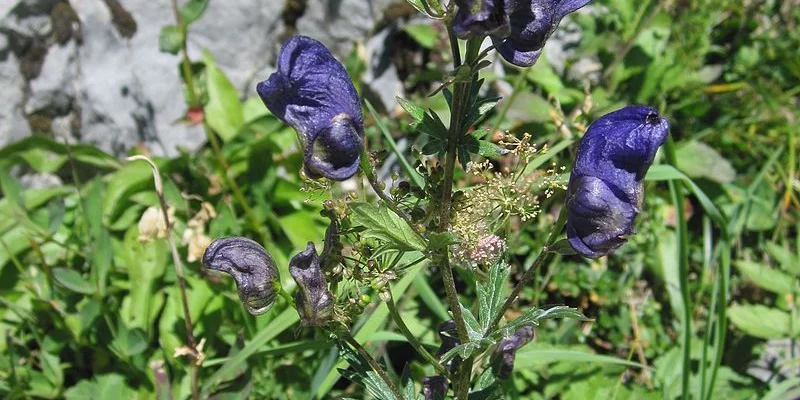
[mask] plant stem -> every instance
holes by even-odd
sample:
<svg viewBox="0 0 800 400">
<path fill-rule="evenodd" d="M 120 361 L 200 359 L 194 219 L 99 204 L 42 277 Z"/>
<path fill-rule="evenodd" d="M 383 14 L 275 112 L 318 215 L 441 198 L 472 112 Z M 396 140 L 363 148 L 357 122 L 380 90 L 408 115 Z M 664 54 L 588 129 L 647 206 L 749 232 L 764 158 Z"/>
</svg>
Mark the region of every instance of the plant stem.
<svg viewBox="0 0 800 400">
<path fill-rule="evenodd" d="M 413 335 L 403 320 L 396 307 L 391 291 L 387 291 L 389 295 L 388 301 L 386 302 L 389 310 L 389 312 L 395 323 L 411 345 L 425 360 L 431 364 L 438 373 L 446 377 L 449 377 L 449 373 L 430 352 L 429 353 L 415 335 Z"/>
<path fill-rule="evenodd" d="M 682 399 L 689 399 L 691 368 L 691 299 L 688 286 L 688 230 L 685 218 L 684 205 L 684 198 L 681 182 L 669 181 L 669 187 L 676 212 L 676 233 L 678 241 L 678 261 L 679 287 L 683 303 L 682 318 L 682 370 Z M 670 136 L 665 145 L 665 154 L 668 161 L 671 165 L 676 166 L 675 144 Z"/>
<path fill-rule="evenodd" d="M 557 220 L 546 241 L 541 251 L 530 267 L 525 272 L 497 314 L 484 335 L 488 335 L 500 321 L 504 315 L 506 310 L 512 306 L 522 289 L 533 276 L 533 275 L 550 257 L 552 253 L 549 250 L 549 248 L 564 228 L 567 218 L 567 213 L 565 207 L 562 207 Z"/>
<path fill-rule="evenodd" d="M 190 349 L 190 359 L 191 371 L 190 369 L 192 398 L 195 400 L 200 400 L 199 383 L 199 368 L 198 361 L 202 359 L 199 354 L 195 338 L 193 332 L 193 325 L 188 304 L 188 298 L 186 294 L 186 288 L 183 263 L 178 253 L 173 234 L 173 225 L 169 218 L 167 202 L 164 196 L 162 183 L 158 167 L 149 159 L 143 156 L 134 156 L 127 159 L 130 160 L 142 160 L 148 162 L 152 169 L 155 189 L 158 199 L 163 218 L 167 231 L 167 238 L 170 248 L 177 279 L 184 317 L 184 327 L 186 331 L 188 346 Z"/>
<path fill-rule="evenodd" d="M 403 400 L 404 397 L 395 384 L 385 371 L 359 343 L 353 337 L 349 332 L 347 332 L 342 334 L 342 336 L 348 344 L 350 344 L 359 354 L 372 368 L 382 379 L 389 387 L 398 400 Z"/>
<path fill-rule="evenodd" d="M 453 91 L 447 151 L 444 166 L 444 174 L 441 191 L 441 201 L 439 209 L 439 232 L 445 232 L 449 229 L 452 203 L 453 181 L 458 144 L 464 133 L 461 128 L 462 120 L 474 76 L 472 76 L 469 82 L 455 82 Z M 438 258 L 449 307 L 453 315 L 458 337 L 461 343 L 468 343 L 470 340 L 455 285 L 452 266 L 449 261 L 449 249 L 445 246 Z M 456 398 L 460 400 L 466 400 L 468 396 L 470 383 L 473 358 L 469 357 L 462 362 L 456 377 L 455 388 Z M 451 26 L 447 25 L 453 53 L 454 66 L 457 70 L 461 65 L 461 59 L 457 40 Z M 470 63 L 478 55 L 481 39 L 470 39 L 467 44 L 466 63 Z"/>
</svg>

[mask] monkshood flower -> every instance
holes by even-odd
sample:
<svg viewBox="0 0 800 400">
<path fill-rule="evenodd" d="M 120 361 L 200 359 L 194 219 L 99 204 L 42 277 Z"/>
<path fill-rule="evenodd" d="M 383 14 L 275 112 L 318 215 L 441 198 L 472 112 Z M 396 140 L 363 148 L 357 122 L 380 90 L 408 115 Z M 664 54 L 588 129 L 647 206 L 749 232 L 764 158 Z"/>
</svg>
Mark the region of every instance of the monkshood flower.
<svg viewBox="0 0 800 400">
<path fill-rule="evenodd" d="M 492 40 L 496 49 L 504 59 L 510 63 L 520 67 L 528 67 L 534 64 L 539 57 L 546 41 L 555 30 L 564 16 L 579 9 L 589 3 L 592 0 L 505 0 L 505 8 L 510 24 L 510 30 L 508 36 L 492 36 Z"/>
<path fill-rule="evenodd" d="M 423 400 L 444 400 L 448 389 L 448 379 L 442 376 L 432 376 L 428 377 L 423 377 L 422 384 Z"/>
<path fill-rule="evenodd" d="M 207 247 L 203 256 L 203 264 L 207 268 L 228 273 L 234 278 L 241 301 L 252 315 L 259 315 L 265 313 L 272 307 L 279 286 L 279 276 L 275 263 L 263 247 L 254 241 L 243 237 L 228 237 L 215 240 Z"/>
<path fill-rule="evenodd" d="M 320 326 L 327 322 L 333 309 L 333 296 L 328 289 L 327 282 L 320 266 L 320 261 L 313 243 L 309 242 L 306 249 L 293 257 L 289 264 L 289 272 L 298 285 L 298 290 L 295 295 L 296 308 L 301 318 L 301 323 L 306 326 Z"/>
<path fill-rule="evenodd" d="M 626 242 L 627 236 L 635 233 L 633 223 L 643 204 L 643 179 L 655 156 L 657 150 L 666 140 L 670 123 L 660 116 L 654 108 L 643 106 L 629 106 L 605 115 L 591 124 L 580 142 L 568 185 L 566 204 L 568 215 L 566 229 L 569 243 L 576 252 L 585 257 L 595 258 L 608 254 Z"/>
<path fill-rule="evenodd" d="M 325 177 L 339 181 L 348 179 L 356 173 L 363 144 L 363 122 L 360 101 L 356 91 L 344 68 L 323 44 L 309 37 L 295 36 L 284 43 L 279 54 L 276 72 L 257 85 L 257 92 L 268 109 L 276 116 L 291 126 L 298 132 L 304 147 L 304 168 L 307 175 L 312 178 Z"/>
<path fill-rule="evenodd" d="M 508 34 L 509 26 L 508 16 L 505 11 L 505 0 L 456 0 L 456 4 L 458 8 L 453 20 L 453 30 L 456 36 L 461 39 L 467 39 L 472 36 L 483 35 L 490 35 L 504 36 Z"/>
<path fill-rule="evenodd" d="M 452 349 L 460 344 L 460 340 L 457 337 L 456 323 L 452 319 L 442 323 L 437 327 L 437 331 L 440 337 L 442 343 L 435 356 L 440 357 Z M 456 369 L 461 360 L 460 356 L 456 356 L 449 360 L 443 366 L 452 372 Z"/>
<path fill-rule="evenodd" d="M 534 334 L 533 327 L 527 326 L 519 329 L 511 336 L 501 339 L 497 344 L 490 361 L 494 374 L 500 379 L 506 379 L 511 376 L 513 368 L 517 350 L 532 341 Z"/>
</svg>

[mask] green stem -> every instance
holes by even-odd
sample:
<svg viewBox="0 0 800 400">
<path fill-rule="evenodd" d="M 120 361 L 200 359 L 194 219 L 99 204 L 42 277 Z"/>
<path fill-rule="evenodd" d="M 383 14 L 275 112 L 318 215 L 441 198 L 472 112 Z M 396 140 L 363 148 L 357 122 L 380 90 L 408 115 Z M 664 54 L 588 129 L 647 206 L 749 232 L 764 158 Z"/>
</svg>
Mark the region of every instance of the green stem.
<svg viewBox="0 0 800 400">
<path fill-rule="evenodd" d="M 387 303 L 389 312 L 395 323 L 411 345 L 427 362 L 431 364 L 438 373 L 444 376 L 449 376 L 448 372 L 431 353 L 427 351 L 417 337 L 412 334 L 399 313 L 396 307 L 391 290 L 387 291 L 389 297 Z"/>
<path fill-rule="evenodd" d="M 525 272 L 497 314 L 484 335 L 488 335 L 501 320 L 504 315 L 506 310 L 510 308 L 516 300 L 522 289 L 533 276 L 538 269 L 547 262 L 552 254 L 549 250 L 549 248 L 564 228 L 567 218 L 567 212 L 563 206 L 557 220 L 546 241 L 541 251 L 530 267 Z"/>
<path fill-rule="evenodd" d="M 688 286 L 688 227 L 685 219 L 684 204 L 684 198 L 681 182 L 669 181 L 669 187 L 676 213 L 676 233 L 678 240 L 678 267 L 680 292 L 683 300 L 682 319 L 682 377 L 682 399 L 689 399 L 690 393 L 691 359 L 691 339 L 692 335 L 691 306 L 691 299 Z M 665 146 L 665 153 L 667 160 L 671 165 L 677 166 L 674 141 L 670 137 Z"/>
<path fill-rule="evenodd" d="M 449 229 L 451 213 L 453 183 L 458 144 L 464 133 L 461 128 L 462 117 L 465 112 L 464 108 L 474 77 L 468 82 L 455 82 L 453 91 L 447 153 L 445 159 L 439 213 L 439 231 L 444 232 Z M 458 337 L 462 344 L 470 341 L 454 280 L 453 269 L 449 261 L 449 249 L 445 247 L 439 257 L 439 263 L 449 307 L 453 315 Z M 473 358 L 469 357 L 461 363 L 454 386 L 457 399 L 464 400 L 468 398 Z M 451 48 L 453 52 L 454 66 L 457 69 L 462 65 L 457 40 L 453 32 L 452 27 L 448 26 L 448 31 L 451 42 Z M 466 63 L 470 63 L 478 55 L 481 39 L 470 39 L 467 44 Z"/>
<path fill-rule="evenodd" d="M 385 371 L 359 343 L 349 332 L 341 335 L 347 343 L 351 345 L 382 379 L 389 387 L 398 400 L 403 400 L 404 397 L 395 384 Z"/>
</svg>

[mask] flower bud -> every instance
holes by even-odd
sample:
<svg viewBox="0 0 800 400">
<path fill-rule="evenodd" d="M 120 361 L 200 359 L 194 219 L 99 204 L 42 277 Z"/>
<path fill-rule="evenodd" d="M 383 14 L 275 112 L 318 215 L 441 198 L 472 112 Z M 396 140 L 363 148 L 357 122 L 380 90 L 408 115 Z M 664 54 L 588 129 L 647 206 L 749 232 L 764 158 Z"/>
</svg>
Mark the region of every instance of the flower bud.
<svg viewBox="0 0 800 400">
<path fill-rule="evenodd" d="M 516 352 L 518 349 L 527 344 L 534 338 L 534 329 L 528 325 L 517 330 L 512 336 L 501 339 L 497 344 L 490 361 L 492 367 L 495 375 L 500 379 L 506 379 L 512 375 Z"/>
<path fill-rule="evenodd" d="M 584 257 L 597 258 L 610 253 L 626 242 L 627 236 L 635 233 L 633 223 L 643 204 L 643 180 L 659 148 L 667 138 L 669 123 L 652 108 L 643 106 L 629 106 L 603 116 L 591 124 L 580 142 L 568 185 L 566 203 L 568 215 L 566 229 L 569 243 L 576 252 Z"/>
<path fill-rule="evenodd" d="M 254 241 L 241 237 L 229 237 L 215 240 L 207 247 L 203 256 L 203 263 L 206 268 L 231 274 L 236 283 L 240 299 L 250 313 L 254 315 L 259 315 L 265 313 L 272 307 L 276 294 L 276 287 L 279 283 L 279 276 L 274 261 L 262 246 Z"/>
<path fill-rule="evenodd" d="M 442 343 L 435 356 L 440 357 L 460 344 L 460 341 L 457 336 L 457 332 L 455 323 L 452 319 L 442 323 L 437 327 L 437 331 L 440 337 Z M 446 367 L 451 372 L 456 370 L 461 361 L 460 357 L 456 356 L 444 364 L 445 369 Z"/>
<path fill-rule="evenodd" d="M 424 377 L 422 381 L 423 390 L 422 391 L 424 400 L 444 400 L 448 390 L 448 379 L 442 376 L 432 376 L 428 377 Z"/>
<path fill-rule="evenodd" d="M 306 249 L 293 257 L 289 264 L 289 272 L 297 284 L 298 290 L 295 295 L 295 299 L 297 310 L 300 315 L 302 324 L 308 326 L 320 326 L 327 322 L 333 309 L 333 296 L 328 289 L 327 282 L 321 270 L 320 261 L 313 243 L 309 242 Z"/>
<path fill-rule="evenodd" d="M 266 80 L 257 84 L 257 92 L 268 109 L 281 120 L 295 128 L 304 144 L 304 168 L 307 175 L 312 178 L 326 177 L 333 180 L 341 181 L 352 177 L 358 169 L 363 142 L 363 121 L 360 100 L 350 78 L 344 68 L 323 44 L 311 38 L 303 36 L 294 36 L 284 43 L 278 56 L 277 71 Z"/>
</svg>

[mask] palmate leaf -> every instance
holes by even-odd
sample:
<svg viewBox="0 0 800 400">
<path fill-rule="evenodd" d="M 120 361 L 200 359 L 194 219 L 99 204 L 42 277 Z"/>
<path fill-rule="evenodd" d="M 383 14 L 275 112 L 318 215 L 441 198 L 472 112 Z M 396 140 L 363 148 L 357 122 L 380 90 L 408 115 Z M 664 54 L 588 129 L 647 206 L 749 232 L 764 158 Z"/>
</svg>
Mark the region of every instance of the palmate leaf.
<svg viewBox="0 0 800 400">
<path fill-rule="evenodd" d="M 566 306 L 554 306 L 549 308 L 533 308 L 525 312 L 523 315 L 507 324 L 503 328 L 496 331 L 491 336 L 495 337 L 495 334 L 500 333 L 500 337 L 510 336 L 518 329 L 525 326 L 530 326 L 537 327 L 541 321 L 548 319 L 565 318 L 587 320 L 588 318 L 582 313 L 578 309 Z"/>
<path fill-rule="evenodd" d="M 340 343 L 340 355 L 349 365 L 349 369 L 339 369 L 342 376 L 355 383 L 362 385 L 371 395 L 380 400 L 397 400 L 391 389 L 360 355 L 348 346 Z"/>
<path fill-rule="evenodd" d="M 385 242 L 396 250 L 405 251 L 415 250 L 422 251 L 426 248 L 426 243 L 408 224 L 408 223 L 392 211 L 385 207 L 376 206 L 368 203 L 354 203 L 349 206 L 353 212 L 352 220 L 354 224 L 363 226 L 365 229 L 362 233 L 363 236 L 380 240 Z"/>
<path fill-rule="evenodd" d="M 506 300 L 503 294 L 505 283 L 508 279 L 510 273 L 510 269 L 504 262 L 500 262 L 492 266 L 489 272 L 489 276 L 486 282 L 477 284 L 477 293 L 479 305 L 479 319 L 482 332 L 487 332 L 492 322 L 501 310 L 502 306 Z"/>
</svg>

